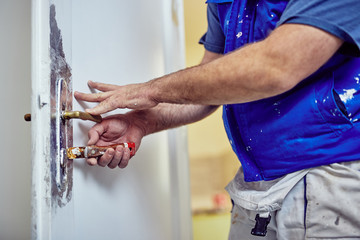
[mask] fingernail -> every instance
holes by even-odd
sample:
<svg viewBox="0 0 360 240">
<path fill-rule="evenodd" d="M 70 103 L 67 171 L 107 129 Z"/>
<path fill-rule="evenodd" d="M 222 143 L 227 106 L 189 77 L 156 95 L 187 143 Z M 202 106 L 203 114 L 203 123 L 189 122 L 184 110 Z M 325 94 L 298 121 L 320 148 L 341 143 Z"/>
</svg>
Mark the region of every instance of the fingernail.
<svg viewBox="0 0 360 240">
<path fill-rule="evenodd" d="M 108 148 L 107 152 L 108 150 L 108 154 L 113 155 L 114 155 L 115 151 L 113 148 Z"/>
</svg>

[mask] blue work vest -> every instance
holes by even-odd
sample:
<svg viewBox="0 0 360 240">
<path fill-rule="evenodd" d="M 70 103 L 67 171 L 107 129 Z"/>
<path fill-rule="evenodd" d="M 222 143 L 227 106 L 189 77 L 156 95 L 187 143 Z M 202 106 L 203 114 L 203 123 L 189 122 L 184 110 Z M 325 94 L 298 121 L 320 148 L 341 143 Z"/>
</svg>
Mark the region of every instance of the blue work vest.
<svg viewBox="0 0 360 240">
<path fill-rule="evenodd" d="M 347 56 L 337 52 L 323 67 L 289 91 L 277 96 L 248 103 L 224 105 L 223 112 L 224 125 L 230 142 L 243 167 L 245 180 L 250 181 L 271 180 L 299 170 L 339 162 L 360 160 L 360 82 L 360 59 L 355 57 Z M 245 44 L 263 40 L 275 27 L 286 7 L 288 0 L 209 0 L 208 3 L 218 3 L 218 16 L 226 38 L 225 53 L 231 52 Z"/>
</svg>

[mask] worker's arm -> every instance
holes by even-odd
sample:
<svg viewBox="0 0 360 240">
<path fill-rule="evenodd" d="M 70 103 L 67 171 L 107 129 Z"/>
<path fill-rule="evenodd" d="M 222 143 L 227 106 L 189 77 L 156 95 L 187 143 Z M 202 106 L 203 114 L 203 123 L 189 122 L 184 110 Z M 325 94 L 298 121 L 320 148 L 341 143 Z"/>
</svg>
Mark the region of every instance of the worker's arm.
<svg viewBox="0 0 360 240">
<path fill-rule="evenodd" d="M 153 108 L 142 110 L 134 110 L 124 114 L 114 115 L 104 119 L 101 123 L 97 124 L 89 130 L 89 145 L 98 145 L 103 146 L 115 144 L 123 142 L 135 142 L 136 150 L 139 148 L 142 138 L 146 135 L 166 129 L 172 128 L 197 121 L 207 116 L 216 110 L 218 106 L 178 104 L 170 104 L 162 103 Z M 122 168 L 126 167 L 130 158 L 130 151 L 119 145 L 116 150 L 109 148 L 100 159 L 91 158 L 86 161 L 91 165 L 109 166 L 110 168 L 114 168 L 118 166 Z M 206 51 L 201 64 L 209 62 L 221 56 L 222 55 Z M 107 85 L 107 87 L 112 87 L 116 88 L 118 86 L 112 85 Z"/>
<path fill-rule="evenodd" d="M 310 26 L 297 24 L 284 24 L 273 31 L 271 35 L 263 41 L 246 46 L 232 53 L 205 64 L 187 69 L 155 79 L 146 83 L 123 86 L 109 91 L 105 88 L 106 84 L 89 83 L 94 87 L 104 91 L 102 93 L 92 94 L 76 93 L 75 96 L 79 99 L 92 102 L 101 102 L 94 108 L 87 111 L 93 114 L 100 114 L 118 108 L 144 109 L 153 107 L 160 103 L 217 105 L 248 102 L 265 98 L 280 94 L 291 89 L 301 81 L 321 67 L 338 49 L 342 45 L 343 41 L 335 36 L 316 28 Z"/>
</svg>

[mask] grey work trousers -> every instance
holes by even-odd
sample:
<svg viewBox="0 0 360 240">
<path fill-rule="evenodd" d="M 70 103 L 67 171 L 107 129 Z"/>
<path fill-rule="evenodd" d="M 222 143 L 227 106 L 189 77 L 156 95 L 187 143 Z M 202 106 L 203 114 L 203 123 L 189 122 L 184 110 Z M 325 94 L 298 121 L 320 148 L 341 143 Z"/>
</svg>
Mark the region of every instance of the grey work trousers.
<svg viewBox="0 0 360 240">
<path fill-rule="evenodd" d="M 255 217 L 258 212 L 245 209 L 239 206 L 234 205 L 232 213 L 231 226 L 229 237 L 230 240 L 251 240 L 255 239 L 272 240 L 276 239 L 281 240 L 324 239 L 360 239 L 360 162 L 333 164 L 319 167 L 311 169 L 303 179 L 298 182 L 286 196 L 282 204 L 281 209 L 270 213 L 272 218 L 267 229 L 267 234 L 264 238 L 251 235 L 251 231 L 255 224 Z"/>
</svg>

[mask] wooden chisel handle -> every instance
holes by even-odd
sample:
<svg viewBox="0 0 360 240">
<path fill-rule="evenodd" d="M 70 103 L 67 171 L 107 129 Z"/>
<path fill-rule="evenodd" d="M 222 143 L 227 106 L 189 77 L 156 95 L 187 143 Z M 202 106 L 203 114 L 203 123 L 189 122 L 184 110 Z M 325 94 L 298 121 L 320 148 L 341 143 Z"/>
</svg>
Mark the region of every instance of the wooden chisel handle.
<svg viewBox="0 0 360 240">
<path fill-rule="evenodd" d="M 101 156 L 105 153 L 107 149 L 112 148 L 115 150 L 117 146 L 119 146 L 120 145 L 130 149 L 130 156 L 134 156 L 135 154 L 135 143 L 131 142 L 127 143 L 122 143 L 113 145 L 105 146 L 87 146 L 84 154 L 86 158 L 97 157 Z"/>
<path fill-rule="evenodd" d="M 97 157 L 101 156 L 105 153 L 107 149 L 111 148 L 116 149 L 116 147 L 120 145 L 130 149 L 130 156 L 134 156 L 135 154 L 135 143 L 131 142 L 127 142 L 129 143 L 122 143 L 113 145 L 105 146 L 96 146 L 76 147 L 72 147 L 67 149 L 66 151 L 68 159 L 86 158 Z"/>
</svg>

